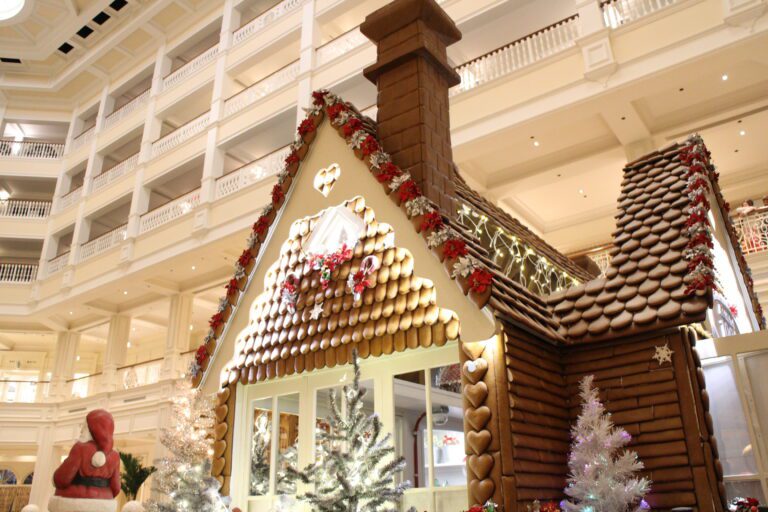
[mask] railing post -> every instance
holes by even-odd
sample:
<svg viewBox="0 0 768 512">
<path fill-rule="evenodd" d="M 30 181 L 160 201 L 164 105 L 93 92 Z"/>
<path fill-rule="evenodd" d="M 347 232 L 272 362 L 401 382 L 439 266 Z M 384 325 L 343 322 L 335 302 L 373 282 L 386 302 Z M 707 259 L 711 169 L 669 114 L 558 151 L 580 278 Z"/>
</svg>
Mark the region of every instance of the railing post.
<svg viewBox="0 0 768 512">
<path fill-rule="evenodd" d="M 605 79 L 616 71 L 618 65 L 613 55 L 610 37 L 610 29 L 605 26 L 600 0 L 575 0 L 576 7 L 578 12 L 579 29 L 579 36 L 576 41 L 582 52 L 585 70 L 584 74 L 587 79 L 597 81 Z"/>
<path fill-rule="evenodd" d="M 117 378 L 117 368 L 123 365 L 125 361 L 130 332 L 131 317 L 122 315 L 115 315 L 110 318 L 107 342 L 102 373 L 102 391 L 113 391 L 121 389 L 121 384 Z"/>
<path fill-rule="evenodd" d="M 151 159 L 152 142 L 159 138 L 162 128 L 162 121 L 156 117 L 156 109 L 157 97 L 162 91 L 162 83 L 164 75 L 170 70 L 172 61 L 166 54 L 166 46 L 164 42 L 158 49 L 155 64 L 150 92 L 150 96 L 147 102 L 146 115 L 140 150 L 139 164 L 145 163 Z"/>
<path fill-rule="evenodd" d="M 189 294 L 178 294 L 171 297 L 169 309 L 169 318 L 165 348 L 165 352 L 160 375 L 161 380 L 172 379 L 177 378 L 186 371 L 186 368 L 179 368 L 179 355 L 183 352 L 189 350 L 190 340 L 190 332 L 189 327 L 192 316 L 193 296 Z"/>
<path fill-rule="evenodd" d="M 57 341 L 50 387 L 49 401 L 60 401 L 70 398 L 72 383 L 66 381 L 72 378 L 74 371 L 74 367 L 81 333 L 72 331 L 62 331 L 57 334 Z"/>
</svg>

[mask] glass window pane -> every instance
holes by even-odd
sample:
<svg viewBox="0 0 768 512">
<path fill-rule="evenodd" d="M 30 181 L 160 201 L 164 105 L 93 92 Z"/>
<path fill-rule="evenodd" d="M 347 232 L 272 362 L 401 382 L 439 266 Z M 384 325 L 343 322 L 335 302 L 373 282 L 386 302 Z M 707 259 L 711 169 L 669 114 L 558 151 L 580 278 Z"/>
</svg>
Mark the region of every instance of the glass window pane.
<svg viewBox="0 0 768 512">
<path fill-rule="evenodd" d="M 278 397 L 277 403 L 279 419 L 278 459 L 275 488 L 275 495 L 285 495 L 296 494 L 296 482 L 288 476 L 287 468 L 292 467 L 298 469 L 297 464 L 299 417 L 299 394 L 292 394 Z"/>
<path fill-rule="evenodd" d="M 761 504 L 765 503 L 765 499 L 762 490 L 761 486 L 759 481 L 726 481 L 725 483 L 727 500 L 730 502 L 733 499 L 739 497 L 743 498 L 750 497 L 758 499 Z"/>
<path fill-rule="evenodd" d="M 745 364 L 751 391 L 754 401 L 754 407 L 761 433 L 764 437 L 768 432 L 768 352 L 763 352 L 751 354 L 745 357 Z"/>
<path fill-rule="evenodd" d="M 461 390 L 461 373 L 459 363 L 432 369 L 430 373 L 433 433 L 434 475 L 434 487 L 461 486 L 466 485 L 466 477 L 463 418 Z"/>
<path fill-rule="evenodd" d="M 734 378 L 732 362 L 729 358 L 709 363 L 705 361 L 703 366 L 706 379 L 707 388 L 710 398 L 710 409 L 714 422 L 715 436 L 718 444 L 720 460 L 726 476 L 748 475 L 755 474 L 757 470 L 752 446 L 743 409 Z"/>
<path fill-rule="evenodd" d="M 253 432 L 251 442 L 250 481 L 250 495 L 255 496 L 266 495 L 269 491 L 272 421 L 272 398 L 259 399 L 253 403 Z"/>
<path fill-rule="evenodd" d="M 395 425 L 394 436 L 396 455 L 405 457 L 406 465 L 401 477 L 401 481 L 410 481 L 413 488 L 429 486 L 428 478 L 429 450 L 427 443 L 427 409 L 425 381 L 425 371 L 419 371 L 394 376 L 394 387 Z"/>
</svg>

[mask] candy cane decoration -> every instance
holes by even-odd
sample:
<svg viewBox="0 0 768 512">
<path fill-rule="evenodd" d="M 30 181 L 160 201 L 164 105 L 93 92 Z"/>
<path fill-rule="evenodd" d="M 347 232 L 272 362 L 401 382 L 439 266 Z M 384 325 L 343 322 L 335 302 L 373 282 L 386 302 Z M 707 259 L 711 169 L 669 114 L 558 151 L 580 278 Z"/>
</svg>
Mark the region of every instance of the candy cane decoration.
<svg viewBox="0 0 768 512">
<path fill-rule="evenodd" d="M 352 291 L 354 300 L 358 302 L 361 298 L 362 292 L 367 288 L 371 287 L 373 283 L 367 278 L 374 272 L 380 268 L 380 261 L 375 255 L 369 255 L 362 260 L 358 271 L 349 275 L 347 282 L 348 288 Z"/>
<path fill-rule="evenodd" d="M 297 273 L 288 273 L 281 285 L 281 303 L 285 304 L 289 312 L 293 314 L 296 310 L 296 306 L 298 295 L 298 288 L 300 279 Z"/>
</svg>

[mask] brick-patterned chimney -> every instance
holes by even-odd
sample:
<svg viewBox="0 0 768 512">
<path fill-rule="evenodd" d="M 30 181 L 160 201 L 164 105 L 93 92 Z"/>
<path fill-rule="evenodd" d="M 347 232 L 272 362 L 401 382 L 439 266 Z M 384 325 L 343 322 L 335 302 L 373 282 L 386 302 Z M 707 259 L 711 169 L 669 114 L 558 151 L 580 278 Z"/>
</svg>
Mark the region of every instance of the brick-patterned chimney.
<svg viewBox="0 0 768 512">
<path fill-rule="evenodd" d="M 446 47 L 462 38 L 461 33 L 448 15 L 432 0 L 396 0 L 367 16 L 360 28 L 362 33 L 377 45 L 377 62 L 364 70 L 364 76 L 378 87 L 378 134 L 385 148 L 398 166 L 410 173 L 425 195 L 451 215 L 455 214 L 452 149 L 450 135 L 448 89 L 460 82 L 460 77 L 448 63 Z"/>
</svg>

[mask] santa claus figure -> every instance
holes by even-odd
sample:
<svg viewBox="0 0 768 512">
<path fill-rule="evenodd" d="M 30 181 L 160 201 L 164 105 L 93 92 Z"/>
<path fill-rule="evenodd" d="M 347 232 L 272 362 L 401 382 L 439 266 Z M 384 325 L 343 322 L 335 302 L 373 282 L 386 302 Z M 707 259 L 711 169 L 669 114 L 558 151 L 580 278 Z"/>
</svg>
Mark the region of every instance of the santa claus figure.
<svg viewBox="0 0 768 512">
<path fill-rule="evenodd" d="M 88 413 L 79 441 L 75 443 L 67 457 L 54 473 L 55 495 L 50 499 L 48 508 L 50 512 L 113 512 L 117 509 L 115 498 L 121 490 L 120 461 L 118 452 L 112 449 L 113 445 L 114 421 L 110 413 L 100 408 Z"/>
</svg>

